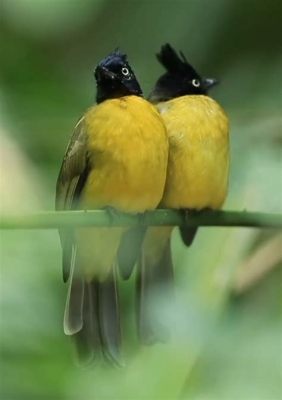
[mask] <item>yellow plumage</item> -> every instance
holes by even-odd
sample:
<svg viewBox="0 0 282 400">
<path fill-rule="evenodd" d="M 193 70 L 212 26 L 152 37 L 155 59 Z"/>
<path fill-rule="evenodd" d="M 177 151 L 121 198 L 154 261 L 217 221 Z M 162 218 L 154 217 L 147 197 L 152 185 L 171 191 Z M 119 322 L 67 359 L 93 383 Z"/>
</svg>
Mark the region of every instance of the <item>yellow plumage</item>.
<svg viewBox="0 0 282 400">
<path fill-rule="evenodd" d="M 208 96 L 200 95 L 186 95 L 164 102 L 159 103 L 157 107 L 166 125 L 169 142 L 169 152 L 166 183 L 163 197 L 160 204 L 161 208 L 191 209 L 200 210 L 205 208 L 218 209 L 222 206 L 227 194 L 229 170 L 229 124 L 227 116 L 218 103 Z M 143 245 L 143 252 L 147 265 L 157 266 L 166 247 L 172 231 L 172 227 L 153 227 L 148 229 Z"/>
<path fill-rule="evenodd" d="M 96 99 L 98 104 L 88 109 L 77 124 L 66 150 L 57 181 L 56 192 L 56 210 L 62 210 L 111 208 L 113 213 L 117 211 L 133 213 L 142 212 L 156 208 L 161 200 L 164 189 L 168 156 L 168 140 L 165 125 L 155 107 L 142 98 L 142 91 L 125 54 L 116 49 L 98 63 L 94 72 L 97 88 Z M 78 227 L 71 229 L 59 229 L 62 248 L 63 280 L 69 283 L 64 318 L 64 332 L 74 337 L 80 360 L 88 363 L 99 353 L 112 362 L 120 364 L 121 329 L 120 322 L 120 310 L 116 269 L 123 248 L 122 243 L 126 242 L 126 248 L 131 248 L 123 238 L 132 235 L 127 232 L 128 228 L 114 227 L 97 228 L 93 227 Z"/>
<path fill-rule="evenodd" d="M 88 146 L 90 157 L 93 168 L 89 175 L 83 191 L 81 203 L 94 208 L 104 207 L 106 205 L 114 207 L 125 212 L 140 212 L 156 208 L 162 196 L 166 175 L 168 151 L 168 146 L 166 130 L 158 112 L 150 103 L 137 96 L 127 96 L 117 99 L 111 99 L 89 109 L 85 116 L 86 131 L 88 138 Z"/>
<path fill-rule="evenodd" d="M 208 96 L 200 95 L 187 95 L 162 103 L 157 106 L 166 125 L 169 138 L 169 156 L 167 177 L 164 195 L 161 203 L 162 207 L 175 208 L 181 208 L 202 209 L 207 207 L 216 209 L 221 207 L 225 199 L 227 193 L 229 169 L 229 123 L 226 115 L 218 103 Z"/>
<path fill-rule="evenodd" d="M 169 155 L 165 191 L 159 207 L 165 208 L 186 209 L 221 208 L 227 193 L 229 166 L 229 153 L 228 120 L 222 108 L 212 99 L 203 95 L 187 95 L 157 104 L 157 106 L 166 125 L 169 139 Z M 138 301 L 139 315 L 138 329 L 142 342 L 147 343 L 156 340 L 161 340 L 162 335 L 160 331 L 159 322 L 155 322 L 150 313 L 151 306 L 150 301 L 152 294 L 161 284 L 166 298 L 172 298 L 173 289 L 172 287 L 173 271 L 170 240 L 173 227 L 149 227 L 142 246 L 142 255 L 139 262 L 139 280 L 143 286 L 139 293 Z"/>
<path fill-rule="evenodd" d="M 207 95 L 209 89 L 215 84 L 216 80 L 202 78 L 188 62 L 183 53 L 178 54 L 169 44 L 164 44 L 157 56 L 158 61 L 165 67 L 166 71 L 157 81 L 150 96 L 151 101 L 155 103 L 162 117 L 167 129 L 169 144 L 169 153 L 166 182 L 163 197 L 159 207 L 187 210 L 217 209 L 222 206 L 227 195 L 229 168 L 229 125 L 227 116 L 219 104 Z M 141 340 L 145 343 L 162 340 L 162 321 L 159 321 L 156 315 L 151 313 L 151 301 L 161 288 L 167 301 L 173 298 L 173 265 L 171 251 L 171 234 L 174 227 L 149 227 L 142 245 L 142 254 L 138 263 L 138 277 L 141 288 L 138 293 L 138 329 Z M 183 242 L 190 247 L 196 233 L 197 228 L 180 226 L 180 231 Z"/>
<path fill-rule="evenodd" d="M 160 202 L 164 190 L 168 153 L 168 145 L 166 129 L 156 108 L 140 97 L 134 96 L 129 96 L 116 99 L 111 99 L 89 109 L 84 118 L 90 164 L 92 167 L 82 192 L 80 202 L 80 207 L 87 209 L 110 206 L 124 212 L 142 212 L 156 208 Z M 113 265 L 122 234 L 127 228 L 84 228 L 76 231 L 77 255 L 81 267 L 87 280 L 97 277 L 101 280 L 105 279 Z"/>
</svg>

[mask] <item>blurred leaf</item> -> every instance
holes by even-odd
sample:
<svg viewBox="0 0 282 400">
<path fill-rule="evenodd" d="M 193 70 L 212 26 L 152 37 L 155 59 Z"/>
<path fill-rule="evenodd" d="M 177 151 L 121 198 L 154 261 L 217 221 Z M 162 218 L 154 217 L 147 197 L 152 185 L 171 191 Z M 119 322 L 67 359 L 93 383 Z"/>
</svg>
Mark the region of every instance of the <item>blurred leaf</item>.
<svg viewBox="0 0 282 400">
<path fill-rule="evenodd" d="M 281 47 L 282 3 L 275 0 L 251 0 L 153 1 L 115 0 L 83 1 L 3 0 L 1 6 L 0 46 L 1 50 L 0 97 L 0 118 L 28 164 L 28 178 L 22 178 L 18 158 L 13 164 L 18 174 L 12 179 L 19 189 L 27 189 L 35 174 L 43 195 L 39 200 L 39 207 L 52 209 L 55 182 L 64 149 L 76 121 L 95 98 L 95 86 L 92 71 L 99 60 L 118 45 L 127 52 L 146 94 L 162 71 L 154 56 L 161 44 L 169 41 L 177 48 L 182 50 L 203 75 L 217 77 L 222 81 L 212 95 L 226 108 L 231 120 L 231 140 L 232 158 L 229 196 L 225 207 L 231 209 L 272 212 L 281 212 L 282 203 L 281 160 L 282 134 L 280 77 L 282 64 Z M 134 322 L 133 281 L 122 283 L 122 292 L 127 330 L 126 353 L 128 367 L 118 370 L 99 365 L 90 370 L 80 370 L 73 363 L 71 346 L 61 332 L 65 290 L 61 281 L 59 240 L 55 232 L 1 232 L 0 244 L 1 248 L 1 398 L 9 400 L 22 399 L 139 399 L 183 398 L 212 400 L 217 399 L 269 400 L 281 398 L 281 269 L 277 268 L 249 293 L 236 300 L 230 294 L 238 266 L 249 257 L 259 233 L 253 229 L 200 229 L 192 248 L 183 248 L 176 231 L 173 240 L 173 255 L 176 268 L 177 296 L 175 304 L 166 304 L 165 294 L 160 299 L 162 317 L 172 328 L 172 338 L 169 344 L 139 349 L 133 327 Z M 10 206 L 21 200 L 27 205 L 30 199 L 23 190 L 15 190 L 10 196 Z M 0 172 L 9 180 L 9 169 Z"/>
<path fill-rule="evenodd" d="M 99 11 L 103 4 L 103 0 L 96 0 L 94 1 L 88 0 L 72 1 L 64 0 L 3 0 L 2 4 L 4 16 L 8 23 L 12 25 L 15 29 L 26 34 L 37 37 L 52 37 L 60 35 L 64 35 L 76 30 L 85 24 L 90 16 Z"/>
</svg>

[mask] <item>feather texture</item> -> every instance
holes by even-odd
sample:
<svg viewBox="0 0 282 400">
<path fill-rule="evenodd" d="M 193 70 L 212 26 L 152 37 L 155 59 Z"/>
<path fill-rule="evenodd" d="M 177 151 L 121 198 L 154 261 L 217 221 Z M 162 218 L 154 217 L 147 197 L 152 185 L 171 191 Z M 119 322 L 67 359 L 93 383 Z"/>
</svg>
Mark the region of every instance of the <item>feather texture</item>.
<svg viewBox="0 0 282 400">
<path fill-rule="evenodd" d="M 158 60 L 165 68 L 169 72 L 175 74 L 180 74 L 180 75 L 184 74 L 188 76 L 192 76 L 195 78 L 199 78 L 199 75 L 189 62 L 181 51 L 179 56 L 170 44 L 166 44 L 161 47 L 161 50 L 156 56 Z"/>
</svg>

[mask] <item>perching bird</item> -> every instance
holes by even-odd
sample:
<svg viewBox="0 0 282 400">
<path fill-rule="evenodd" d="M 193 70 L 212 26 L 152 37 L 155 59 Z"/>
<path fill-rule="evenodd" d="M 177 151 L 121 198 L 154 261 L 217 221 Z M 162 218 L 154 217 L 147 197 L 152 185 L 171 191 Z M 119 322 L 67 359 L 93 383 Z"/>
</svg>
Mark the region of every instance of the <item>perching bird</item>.
<svg viewBox="0 0 282 400">
<path fill-rule="evenodd" d="M 168 141 L 165 126 L 157 110 L 149 102 L 142 98 L 142 91 L 125 55 L 116 50 L 98 64 L 95 70 L 95 77 L 97 84 L 97 104 L 89 108 L 77 124 L 65 154 L 57 182 L 56 197 L 56 210 L 113 208 L 121 212 L 137 213 L 156 208 L 162 198 L 165 182 L 168 154 Z M 63 253 L 63 279 L 69 283 L 64 319 L 64 332 L 74 337 L 81 357 L 90 362 L 100 349 L 107 359 L 119 363 L 121 338 L 119 302 L 116 275 L 116 256 L 121 237 L 126 228 L 115 227 L 99 228 L 80 228 L 72 230 L 61 230 L 60 234 Z"/>
<path fill-rule="evenodd" d="M 165 44 L 156 58 L 166 68 L 166 73 L 159 78 L 149 98 L 157 107 L 167 127 L 169 140 L 169 156 L 166 183 L 163 197 L 159 207 L 186 210 L 221 209 L 227 194 L 229 169 L 229 125 L 227 116 L 219 104 L 207 95 L 207 91 L 217 82 L 213 79 L 203 79 L 188 62 L 183 54 L 178 55 L 170 45 Z M 163 285 L 164 296 L 169 297 L 173 288 L 173 269 L 170 246 L 172 227 L 150 227 L 146 234 L 138 267 L 138 301 L 139 316 L 138 327 L 141 340 L 146 343 L 159 339 L 156 331 L 160 324 L 150 314 L 152 304 L 150 297 L 158 285 Z M 181 228 L 181 235 L 183 240 L 187 245 L 191 244 L 196 232 L 195 228 Z"/>
</svg>

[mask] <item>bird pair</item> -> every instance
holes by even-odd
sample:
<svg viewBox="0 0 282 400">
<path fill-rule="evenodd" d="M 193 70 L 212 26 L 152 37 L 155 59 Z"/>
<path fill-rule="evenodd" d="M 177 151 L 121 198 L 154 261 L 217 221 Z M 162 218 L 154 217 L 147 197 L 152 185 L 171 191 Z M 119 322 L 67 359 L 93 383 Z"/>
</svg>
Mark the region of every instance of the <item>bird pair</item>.
<svg viewBox="0 0 282 400">
<path fill-rule="evenodd" d="M 220 106 L 207 95 L 207 91 L 215 84 L 215 80 L 202 78 L 188 62 L 182 53 L 178 53 L 167 43 L 156 56 L 167 71 L 157 81 L 148 101 L 143 98 L 142 91 L 126 56 L 116 50 L 99 63 L 95 70 L 95 77 L 97 84 L 97 105 L 90 107 L 77 124 L 66 151 L 57 181 L 56 200 L 56 209 L 98 209 L 110 207 L 123 212 L 140 213 L 160 207 L 165 208 L 200 210 L 206 208 L 216 209 L 221 207 L 227 194 L 229 159 L 228 119 Z M 150 343 L 158 339 L 157 324 L 150 316 L 150 299 L 155 287 L 160 283 L 168 294 L 172 289 L 173 270 L 170 245 L 172 227 L 151 227 L 135 231 L 124 227 L 86 228 L 80 227 L 72 230 L 60 229 L 60 235 L 63 253 L 63 280 L 69 282 L 64 321 L 64 332 L 74 338 L 81 358 L 90 361 L 100 350 L 106 358 L 116 363 L 120 362 L 121 335 L 119 301 L 117 281 L 117 266 L 125 279 L 129 277 L 137 260 L 137 315 L 139 336 L 142 343 Z M 187 245 L 191 245 L 196 229 L 181 228 L 182 239 Z"/>
</svg>

